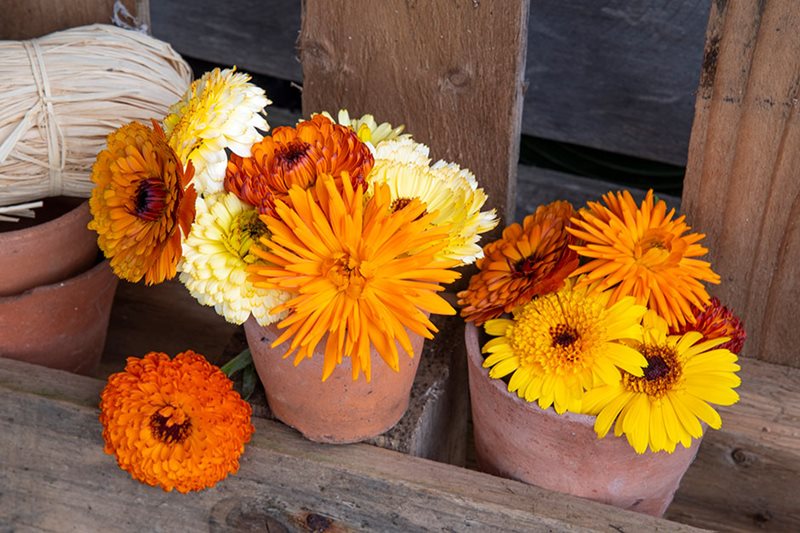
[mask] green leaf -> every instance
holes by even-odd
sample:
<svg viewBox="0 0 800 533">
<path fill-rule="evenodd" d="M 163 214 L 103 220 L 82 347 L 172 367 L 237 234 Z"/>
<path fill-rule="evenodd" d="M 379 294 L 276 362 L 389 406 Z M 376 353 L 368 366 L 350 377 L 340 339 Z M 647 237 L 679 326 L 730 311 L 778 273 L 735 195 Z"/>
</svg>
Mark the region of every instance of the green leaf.
<svg viewBox="0 0 800 533">
<path fill-rule="evenodd" d="M 230 379 L 235 373 L 248 367 L 252 367 L 252 356 L 248 347 L 220 368 Z"/>
<path fill-rule="evenodd" d="M 249 399 L 255 389 L 256 383 L 256 374 L 254 366 L 250 365 L 244 369 L 242 377 L 243 378 L 242 387 L 242 396 L 245 401 Z"/>
</svg>

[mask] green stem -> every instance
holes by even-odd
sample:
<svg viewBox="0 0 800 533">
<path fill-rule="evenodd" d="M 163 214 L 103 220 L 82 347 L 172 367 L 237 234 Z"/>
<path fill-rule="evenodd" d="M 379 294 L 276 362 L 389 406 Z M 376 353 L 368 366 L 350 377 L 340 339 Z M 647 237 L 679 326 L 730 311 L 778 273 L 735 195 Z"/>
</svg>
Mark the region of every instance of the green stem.
<svg viewBox="0 0 800 533">
<path fill-rule="evenodd" d="M 221 367 L 222 372 L 226 374 L 229 377 L 241 370 L 252 364 L 252 356 L 249 348 L 246 348 L 240 353 Z"/>
</svg>

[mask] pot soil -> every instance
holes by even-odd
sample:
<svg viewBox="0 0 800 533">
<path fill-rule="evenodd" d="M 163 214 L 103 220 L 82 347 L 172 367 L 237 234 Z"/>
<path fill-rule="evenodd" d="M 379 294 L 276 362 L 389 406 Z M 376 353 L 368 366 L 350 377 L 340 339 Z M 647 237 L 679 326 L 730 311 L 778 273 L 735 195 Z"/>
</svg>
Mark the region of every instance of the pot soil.
<svg viewBox="0 0 800 533">
<path fill-rule="evenodd" d="M 469 380 L 476 454 L 480 470 L 497 475 L 518 480 L 552 490 L 598 501 L 626 509 L 661 516 L 667 509 L 684 474 L 694 459 L 701 440 L 696 438 L 689 449 L 678 446 L 672 455 L 665 452 L 637 454 L 624 437 L 615 437 L 613 433 L 600 440 L 593 429 L 594 417 L 569 413 L 558 415 L 553 409 L 543 410 L 535 403 L 526 402 L 513 393 L 508 392 L 506 382 L 488 377 L 488 369 L 483 368 L 477 327 L 467 323 L 465 337 L 468 358 Z"/>
<path fill-rule="evenodd" d="M 113 299 L 118 280 L 111 270 L 106 260 L 80 275 L 54 284 L 37 287 L 14 296 L 0 297 L 0 356 L 6 357 L 86 375 L 90 375 L 96 370 L 103 352 Z"/>
<path fill-rule="evenodd" d="M 317 442 L 342 444 L 362 441 L 381 434 L 393 427 L 407 410 L 411 391 L 421 356 L 424 338 L 409 332 L 415 355 L 410 359 L 400 347 L 400 372 L 393 372 L 373 349 L 371 356 L 371 382 L 367 383 L 362 374 L 357 381 L 353 380 L 349 356 L 345 358 L 325 382 L 321 382 L 325 339 L 319 344 L 312 359 L 305 359 L 296 367 L 293 363 L 293 357 L 283 358 L 287 345 L 270 348 L 271 343 L 280 335 L 276 325 L 261 327 L 252 316 L 244 324 L 248 343 L 258 375 L 264 387 L 270 409 L 279 420 L 298 430 L 308 439 Z"/>
</svg>

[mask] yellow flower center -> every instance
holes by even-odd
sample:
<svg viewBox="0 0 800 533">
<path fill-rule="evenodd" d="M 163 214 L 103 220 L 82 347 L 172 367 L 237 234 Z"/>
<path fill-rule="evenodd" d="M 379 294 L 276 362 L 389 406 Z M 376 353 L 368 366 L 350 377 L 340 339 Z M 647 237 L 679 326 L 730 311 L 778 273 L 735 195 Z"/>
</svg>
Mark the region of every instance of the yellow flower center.
<svg viewBox="0 0 800 533">
<path fill-rule="evenodd" d="M 170 405 L 166 405 L 150 416 L 150 428 L 154 437 L 165 444 L 181 443 L 189 436 L 192 426 L 191 421 L 183 410 L 177 407 Z"/>
<path fill-rule="evenodd" d="M 248 264 L 252 264 L 256 261 L 257 257 L 249 252 L 253 244 L 259 241 L 262 236 L 267 236 L 269 232 L 266 225 L 260 219 L 256 210 L 248 210 L 242 212 L 236 216 L 231 225 L 227 238 L 222 240 L 225 247 L 228 252 L 239 257 Z"/>
<path fill-rule="evenodd" d="M 644 374 L 641 378 L 633 376 L 627 372 L 623 372 L 623 385 L 628 391 L 644 393 L 653 398 L 661 398 L 669 391 L 674 389 L 682 375 L 682 367 L 674 348 L 667 346 L 643 345 L 639 348 L 649 365 L 644 369 Z"/>
<path fill-rule="evenodd" d="M 341 253 L 332 259 L 327 261 L 326 271 L 326 277 L 336 286 L 339 291 L 347 293 L 347 296 L 354 299 L 359 299 L 371 275 L 368 262 L 361 262 L 358 258 L 346 253 Z"/>
</svg>

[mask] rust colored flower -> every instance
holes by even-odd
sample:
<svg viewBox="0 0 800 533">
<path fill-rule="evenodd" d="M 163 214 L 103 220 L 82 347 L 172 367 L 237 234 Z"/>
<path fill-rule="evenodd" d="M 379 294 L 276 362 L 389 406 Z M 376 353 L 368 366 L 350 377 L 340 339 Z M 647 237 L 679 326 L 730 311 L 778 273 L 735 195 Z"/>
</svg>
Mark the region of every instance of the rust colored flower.
<svg viewBox="0 0 800 533">
<path fill-rule="evenodd" d="M 464 319 L 479 325 L 528 302 L 535 296 L 558 290 L 563 285 L 564 279 L 578 266 L 578 255 L 568 247 L 577 241 L 565 231 L 574 212 L 570 203 L 563 201 L 557 201 L 545 206 L 540 206 L 535 213 L 527 216 L 522 225 L 515 223 L 504 229 L 501 239 L 484 246 L 484 257 L 476 262 L 480 272 L 472 276 L 467 289 L 458 293 L 458 304 L 462 306 L 461 315 Z"/>
<path fill-rule="evenodd" d="M 665 319 L 671 328 L 693 320 L 692 307 L 705 308 L 710 298 L 702 282 L 719 283 L 721 278 L 711 270 L 709 262 L 695 259 L 706 254 L 708 249 L 699 244 L 705 234 L 691 233 L 683 215 L 674 219 L 675 209 L 668 211 L 665 201 L 656 201 L 650 189 L 641 205 L 637 205 L 631 194 L 627 191 L 603 195 L 604 204 L 590 201 L 572 220 L 572 225 L 568 230 L 571 234 L 585 241 L 584 245 L 572 247 L 577 253 L 591 260 L 574 271 L 573 276 L 584 274 L 581 285 L 594 285 L 595 292 L 613 288 L 611 303 L 615 302 L 628 295 L 634 296 L 637 302 L 648 306 Z"/>
<path fill-rule="evenodd" d="M 133 122 L 120 128 L 108 136 L 106 149 L 100 152 L 92 170 L 92 180 L 95 184 L 90 200 L 90 208 L 93 218 L 88 227 L 98 232 L 98 245 L 110 261 L 111 267 L 120 278 L 133 282 L 145 279 L 146 284 L 155 284 L 174 277 L 181 254 L 181 232 L 187 235 L 194 218 L 196 193 L 190 182 L 194 173 L 191 163 L 184 169 L 175 152 L 170 148 L 160 127 L 154 120 L 152 129 L 140 123 Z"/>
<path fill-rule="evenodd" d="M 225 188 L 243 201 L 255 206 L 263 213 L 274 213 L 275 200 L 289 201 L 288 191 L 295 184 L 305 189 L 311 189 L 319 175 L 328 174 L 340 182 L 343 171 L 348 173 L 354 184 L 366 185 L 366 178 L 373 166 L 374 159 L 367 145 L 360 140 L 355 132 L 347 127 L 336 124 L 323 115 L 316 115 L 310 120 L 301 121 L 296 127 L 278 127 L 271 134 L 252 146 L 250 158 L 243 158 L 231 153 L 225 177 Z"/>
<path fill-rule="evenodd" d="M 696 309 L 694 317 L 696 321 L 692 324 L 688 323 L 677 328 L 671 328 L 670 333 L 682 335 L 690 331 L 696 331 L 702 334 L 704 339 L 712 340 L 722 337 L 729 337 L 730 340 L 719 346 L 718 349 L 726 349 L 733 353 L 739 355 L 746 339 L 746 334 L 743 323 L 731 310 L 721 304 L 718 298 L 712 297 L 708 306 L 702 311 Z"/>
<path fill-rule="evenodd" d="M 183 493 L 210 487 L 227 476 L 238 471 L 240 456 L 255 429 L 250 422 L 251 408 L 232 388 L 232 382 L 220 369 L 207 362 L 202 356 L 187 350 L 171 359 L 164 353 L 151 352 L 142 358 L 129 357 L 124 371 L 111 375 L 101 395 L 100 414 L 106 453 L 115 455 L 119 466 L 138 481 L 170 491 L 174 488 Z"/>
</svg>

